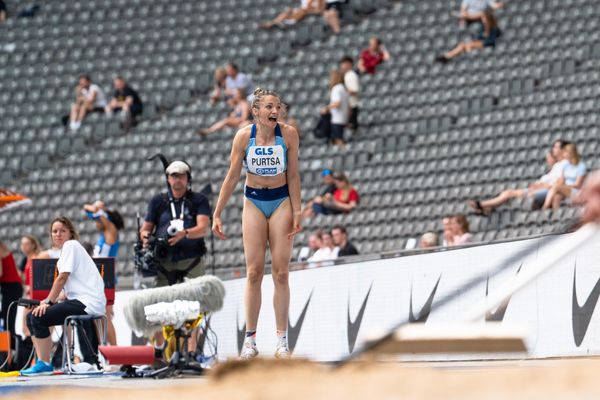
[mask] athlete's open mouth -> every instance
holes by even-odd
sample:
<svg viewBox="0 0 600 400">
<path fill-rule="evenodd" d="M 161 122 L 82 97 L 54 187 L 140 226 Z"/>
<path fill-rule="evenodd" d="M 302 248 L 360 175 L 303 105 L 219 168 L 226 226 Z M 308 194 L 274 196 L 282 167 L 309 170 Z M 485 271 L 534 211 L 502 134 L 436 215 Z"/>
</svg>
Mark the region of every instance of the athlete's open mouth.
<svg viewBox="0 0 600 400">
<path fill-rule="evenodd" d="M 269 117 L 269 119 L 268 117 L 269 121 L 276 122 L 277 120 L 277 118 L 275 117 Z"/>
</svg>

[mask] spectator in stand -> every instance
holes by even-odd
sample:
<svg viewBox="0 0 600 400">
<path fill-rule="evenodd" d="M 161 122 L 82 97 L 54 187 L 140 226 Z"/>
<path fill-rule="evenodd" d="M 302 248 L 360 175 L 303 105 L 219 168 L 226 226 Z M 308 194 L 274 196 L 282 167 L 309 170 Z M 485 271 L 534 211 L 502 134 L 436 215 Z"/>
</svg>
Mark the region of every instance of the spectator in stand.
<svg viewBox="0 0 600 400">
<path fill-rule="evenodd" d="M 563 156 L 566 162 L 562 164 L 562 170 L 559 178 L 549 190 L 542 208 L 547 209 L 551 207 L 555 210 L 559 208 L 563 199 L 571 199 L 571 197 L 576 195 L 579 190 L 582 186 L 587 173 L 587 169 L 578 152 L 575 144 L 571 143 L 565 146 L 563 150 Z"/>
<path fill-rule="evenodd" d="M 426 232 L 426 233 L 422 235 L 419 241 L 419 245 L 418 247 L 422 249 L 433 248 L 438 246 L 438 235 L 432 232 Z"/>
<path fill-rule="evenodd" d="M 339 249 L 337 256 L 339 257 L 355 255 L 358 255 L 359 253 L 355 246 L 348 240 L 346 228 L 340 225 L 337 225 L 332 228 L 331 233 L 333 242 Z"/>
<path fill-rule="evenodd" d="M 295 128 L 298 133 L 299 137 L 302 138 L 302 132 L 298 124 L 297 120 L 293 117 L 290 116 L 291 105 L 287 103 L 282 103 L 282 113 L 281 113 L 278 121 L 285 124 L 289 125 Z"/>
<path fill-rule="evenodd" d="M 503 3 L 490 0 L 463 0 L 461 6 L 459 23 L 461 27 L 463 27 L 472 22 L 480 22 L 484 29 L 484 36 L 488 36 L 490 32 L 489 20 L 485 18 L 485 14 L 503 7 Z"/>
<path fill-rule="evenodd" d="M 490 9 L 483 14 L 482 20 L 484 21 L 481 27 L 480 32 L 477 37 L 472 40 L 460 43 L 453 49 L 446 53 L 436 57 L 435 61 L 445 64 L 462 54 L 488 47 L 495 47 L 497 39 L 502 35 L 501 31 L 498 26 L 496 17 Z M 489 33 L 485 32 L 489 29 Z"/>
<path fill-rule="evenodd" d="M 234 97 L 227 101 L 233 110 L 231 112 L 227 117 L 213 124 L 212 127 L 200 129 L 197 133 L 203 136 L 219 131 L 227 127 L 237 129 L 241 128 L 251 123 L 250 116 L 250 107 L 246 99 L 244 89 L 239 88 L 234 91 Z"/>
<path fill-rule="evenodd" d="M 361 52 L 357 66 L 360 73 L 365 74 L 375 74 L 378 65 L 390 59 L 390 54 L 385 48 L 380 39 L 374 36 L 369 39 L 369 47 Z"/>
<path fill-rule="evenodd" d="M 334 181 L 336 189 L 332 195 L 328 194 L 320 198 L 315 198 L 313 205 L 313 211 L 317 214 L 321 213 L 326 215 L 333 214 L 350 213 L 358 204 L 360 200 L 358 192 L 350 183 L 346 175 L 342 173 L 340 173 L 334 176 Z"/>
<path fill-rule="evenodd" d="M 15 261 L 11 252 L 5 244 L 0 241 L 0 284 L 1 306 L 0 314 L 5 330 L 11 331 L 11 343 L 16 343 L 15 324 L 17 306 L 13 305 L 10 309 L 9 315 L 9 305 L 23 296 L 23 291 L 22 281 L 17 269 Z"/>
<path fill-rule="evenodd" d="M 123 77 L 118 76 L 114 80 L 113 85 L 115 90 L 113 94 L 113 97 L 105 109 L 106 113 L 110 115 L 116 112 L 123 112 L 125 120 L 131 119 L 135 120 L 136 117 L 142 114 L 143 110 L 143 104 L 137 92 L 128 85 Z"/>
<path fill-rule="evenodd" d="M 214 87 L 210 97 L 210 103 L 213 105 L 223 98 L 225 95 L 226 83 L 227 73 L 226 69 L 222 67 L 217 67 L 214 73 Z"/>
<path fill-rule="evenodd" d="M 324 231 L 319 231 L 315 233 L 320 240 L 320 246 L 318 250 L 307 260 L 310 262 L 314 262 L 319 261 L 332 260 L 338 257 L 339 248 L 335 246 L 330 232 Z"/>
<path fill-rule="evenodd" d="M 456 246 L 471 243 L 473 242 L 473 235 L 469 231 L 469 224 L 467 219 L 465 215 L 461 214 L 457 214 L 450 219 L 451 231 L 454 237 L 452 245 Z"/>
<path fill-rule="evenodd" d="M 445 246 L 453 246 L 454 244 L 454 235 L 453 233 L 451 219 L 452 221 L 453 216 L 447 216 L 442 219 L 443 231 L 443 240 L 442 245 Z"/>
<path fill-rule="evenodd" d="M 253 84 L 250 78 L 247 74 L 240 72 L 238 66 L 233 63 L 228 63 L 226 67 L 226 72 L 227 76 L 225 82 L 225 95 L 226 99 L 228 99 L 236 96 L 236 89 L 243 89 L 245 94 L 244 98 L 251 102 L 251 97 L 254 91 Z"/>
<path fill-rule="evenodd" d="M 336 189 L 336 188 L 333 176 L 333 172 L 329 169 L 324 169 L 321 174 L 322 182 L 324 187 L 320 195 L 314 198 L 307 202 L 302 211 L 302 215 L 306 218 L 314 216 L 313 205 L 315 201 L 319 202 L 323 202 L 323 198 L 327 196 L 332 196 Z"/>
<path fill-rule="evenodd" d="M 358 116 L 359 92 L 360 88 L 358 75 L 354 70 L 352 57 L 348 56 L 344 56 L 340 62 L 340 69 L 343 75 L 344 83 L 349 96 L 349 104 L 350 108 L 348 120 L 348 128 L 355 130 L 358 126 Z"/>
<path fill-rule="evenodd" d="M 76 99 L 71 108 L 71 112 L 69 118 L 70 123 L 69 126 L 71 130 L 78 130 L 83 120 L 88 113 L 95 112 L 105 112 L 105 108 L 107 104 L 105 95 L 99 86 L 93 83 L 91 79 L 88 75 L 80 75 L 76 91 Z"/>
<path fill-rule="evenodd" d="M 299 253 L 298 257 L 298 261 L 300 262 L 308 260 L 321 246 L 322 240 L 320 236 L 320 232 L 317 232 L 310 235 L 308 239 L 308 246 L 302 247 Z"/>
<path fill-rule="evenodd" d="M 4 1 L 2 0 L 0 0 L 0 23 L 5 21 L 7 16 L 6 7 L 6 5 Z"/>
<path fill-rule="evenodd" d="M 554 159 L 554 150 L 550 150 L 546 155 L 546 162 L 549 169 L 549 172 L 540 177 L 540 179 L 530 184 L 527 188 L 515 189 L 508 189 L 503 191 L 497 196 L 487 200 L 470 200 L 467 202 L 470 207 L 474 209 L 477 215 L 488 215 L 497 207 L 514 198 L 520 198 L 529 197 L 534 199 L 534 202 L 545 199 L 549 190 L 559 179 L 564 165 L 567 161 L 563 159 L 563 155 L 559 153 L 560 158 Z"/>
<path fill-rule="evenodd" d="M 323 12 L 323 17 L 325 21 L 330 27 L 332 29 L 333 33 L 337 35 L 341 31 L 340 22 L 342 15 L 343 10 L 342 7 L 343 3 L 345 3 L 345 0 L 326 0 L 325 5 L 325 9 Z"/>
<path fill-rule="evenodd" d="M 21 262 L 23 277 L 22 277 L 25 284 L 25 296 L 29 296 L 31 288 L 31 276 L 32 262 L 42 250 L 39 240 L 35 236 L 29 235 L 25 235 L 21 238 L 20 247 L 21 251 L 24 256 Z"/>
<path fill-rule="evenodd" d="M 330 74 L 329 84 L 330 94 L 329 104 L 321 108 L 321 114 L 331 113 L 330 139 L 332 144 L 338 146 L 344 146 L 344 128 L 348 122 L 349 106 L 349 98 L 348 93 L 345 87 L 342 73 L 338 70 L 333 70 Z"/>
<path fill-rule="evenodd" d="M 272 20 L 261 23 L 260 28 L 269 29 L 275 26 L 282 28 L 296 24 L 310 14 L 322 14 L 322 5 L 321 7 L 322 0 L 301 0 L 300 7 L 295 8 L 289 7 L 287 8 Z"/>
</svg>

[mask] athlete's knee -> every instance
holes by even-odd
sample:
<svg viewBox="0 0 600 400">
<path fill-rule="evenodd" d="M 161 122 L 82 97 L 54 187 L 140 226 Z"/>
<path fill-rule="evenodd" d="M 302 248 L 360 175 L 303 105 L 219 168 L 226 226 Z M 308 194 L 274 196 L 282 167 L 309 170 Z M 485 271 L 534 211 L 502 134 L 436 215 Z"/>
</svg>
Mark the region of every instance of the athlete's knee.
<svg viewBox="0 0 600 400">
<path fill-rule="evenodd" d="M 260 268 L 248 268 L 247 273 L 247 279 L 248 283 L 255 284 L 259 284 L 262 280 L 264 269 Z"/>
<path fill-rule="evenodd" d="M 289 274 L 288 270 L 283 270 L 273 271 L 272 276 L 273 274 L 273 279 L 276 285 L 287 285 L 289 280 Z"/>
</svg>

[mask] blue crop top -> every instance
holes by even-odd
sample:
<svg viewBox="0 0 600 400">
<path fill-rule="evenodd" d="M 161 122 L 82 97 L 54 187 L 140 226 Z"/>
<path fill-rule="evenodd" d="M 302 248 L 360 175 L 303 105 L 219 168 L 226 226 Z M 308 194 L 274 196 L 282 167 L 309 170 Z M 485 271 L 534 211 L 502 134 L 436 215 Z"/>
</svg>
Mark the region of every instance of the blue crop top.
<svg viewBox="0 0 600 400">
<path fill-rule="evenodd" d="M 275 130 L 275 144 L 270 146 L 256 146 L 256 125 L 252 124 L 251 135 L 246 150 L 244 161 L 244 165 L 248 172 L 255 175 L 264 176 L 275 176 L 285 172 L 287 168 L 287 148 L 281 132 L 280 126 L 277 124 Z"/>
</svg>

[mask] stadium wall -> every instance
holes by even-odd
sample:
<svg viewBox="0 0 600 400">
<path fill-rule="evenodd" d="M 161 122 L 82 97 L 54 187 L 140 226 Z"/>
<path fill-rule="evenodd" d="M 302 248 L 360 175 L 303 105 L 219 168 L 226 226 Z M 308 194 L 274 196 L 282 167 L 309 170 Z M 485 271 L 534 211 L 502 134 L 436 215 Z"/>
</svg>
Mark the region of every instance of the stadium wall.
<svg viewBox="0 0 600 400">
<path fill-rule="evenodd" d="M 486 277 L 499 262 L 520 249 L 540 242 L 540 238 L 348 264 L 325 266 L 290 272 L 291 300 L 288 339 L 295 355 L 321 361 L 337 360 L 360 347 L 367 332 L 385 330 L 408 318 L 430 322 L 459 321 L 471 307 L 486 300 L 486 292 L 491 294 L 524 270 L 535 265 L 539 246 L 534 245 L 534 251 L 502 273 L 483 282 L 445 307 L 436 307 L 436 300 L 453 291 L 460 291 L 463 283 L 476 276 Z M 600 292 L 600 273 L 597 243 L 600 237 L 593 239 L 568 255 L 555 267 L 512 296 L 505 310 L 501 307 L 480 321 L 493 320 L 518 325 L 528 332 L 526 339 L 530 358 L 600 354 L 600 318 L 595 311 Z M 225 281 L 227 293 L 223 310 L 213 316 L 212 325 L 217 334 L 220 357 L 237 356 L 244 334 L 243 297 L 244 279 Z M 271 356 L 275 348 L 275 326 L 272 304 L 273 285 L 269 275 L 263 280 L 263 304 L 258 326 L 257 345 L 264 356 Z M 118 292 L 115 305 L 116 323 L 120 345 L 128 344 L 132 340 L 131 332 L 121 318 L 120 307 L 131 292 Z M 456 359 L 449 355 L 442 359 Z"/>
</svg>

